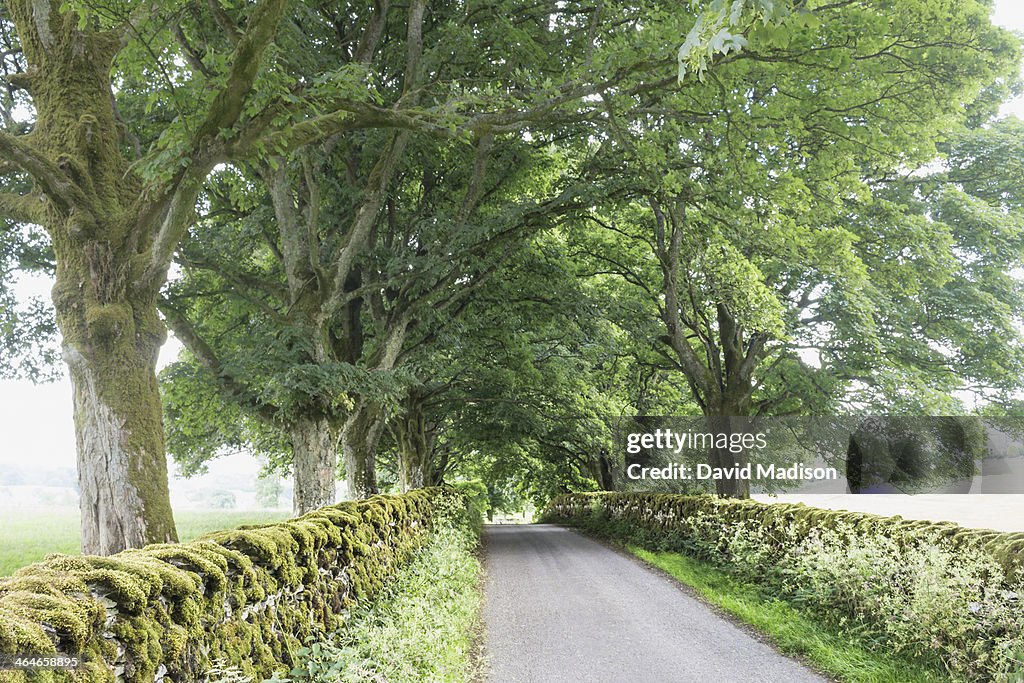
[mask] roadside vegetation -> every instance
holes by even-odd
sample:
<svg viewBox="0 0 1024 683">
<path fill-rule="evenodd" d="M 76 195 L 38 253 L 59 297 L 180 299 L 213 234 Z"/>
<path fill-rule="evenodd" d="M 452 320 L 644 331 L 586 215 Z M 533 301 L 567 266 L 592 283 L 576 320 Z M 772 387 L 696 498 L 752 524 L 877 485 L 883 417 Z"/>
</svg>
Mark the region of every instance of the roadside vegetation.
<svg viewBox="0 0 1024 683">
<path fill-rule="evenodd" d="M 552 504 L 546 520 L 567 523 L 628 546 L 633 553 L 691 586 L 707 600 L 763 632 L 786 653 L 802 655 L 819 668 L 842 681 L 1020 681 L 1024 676 L 1024 613 L 1018 605 L 1024 582 L 987 553 L 953 546 L 951 540 L 924 532 L 901 534 L 881 526 L 833 520 L 805 533 L 778 511 L 774 524 L 753 516 L 748 506 L 721 504 L 718 514 L 682 509 L 693 498 L 666 495 L 646 502 L 658 510 L 625 512 L 623 500 L 609 501 L 596 496 L 586 505 Z"/>
<path fill-rule="evenodd" d="M 766 593 L 755 585 L 741 581 L 720 567 L 681 553 L 650 551 L 635 545 L 628 545 L 630 552 L 690 587 L 703 599 L 763 634 L 784 654 L 802 657 L 813 667 L 839 680 L 854 683 L 920 683 L 948 680 L 940 671 L 902 657 L 883 654 L 873 649 L 871 643 L 839 629 L 829 627 L 785 601 Z"/>
<path fill-rule="evenodd" d="M 465 529 L 447 528 L 437 533 L 379 598 L 364 608 L 358 608 L 352 613 L 350 626 L 331 639 L 314 643 L 300 652 L 302 665 L 272 679 L 267 683 L 346 683 L 431 681 L 437 683 L 458 683 L 475 680 L 475 663 L 472 657 L 474 628 L 481 599 L 480 584 L 480 565 L 475 553 L 477 536 Z"/>
<path fill-rule="evenodd" d="M 482 680 L 482 662 L 473 654 L 478 632 L 482 574 L 478 551 L 486 492 L 476 483 L 461 483 L 459 488 L 468 495 L 466 507 L 456 506 L 439 511 L 430 538 L 372 601 L 354 606 L 343 629 L 311 642 L 297 652 L 299 663 L 288 671 L 281 671 L 262 683 L 408 683 L 425 680 L 434 683 L 463 683 Z M 253 683 L 253 677 L 244 675 L 235 663 L 221 661 L 207 674 L 206 683 Z"/>
</svg>

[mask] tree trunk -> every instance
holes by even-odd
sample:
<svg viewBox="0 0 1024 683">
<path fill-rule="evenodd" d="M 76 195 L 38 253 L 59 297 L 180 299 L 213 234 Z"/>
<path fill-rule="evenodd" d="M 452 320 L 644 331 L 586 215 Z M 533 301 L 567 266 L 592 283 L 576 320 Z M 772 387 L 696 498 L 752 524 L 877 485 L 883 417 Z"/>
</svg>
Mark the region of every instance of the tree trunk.
<svg viewBox="0 0 1024 683">
<path fill-rule="evenodd" d="M 166 328 L 157 313 L 155 286 L 139 286 L 124 247 L 87 232 L 83 234 L 54 234 L 54 249 L 57 259 L 57 280 L 52 293 L 58 326 L 63 339 L 63 353 L 72 380 L 81 514 L 81 543 L 83 553 L 105 555 L 150 544 L 177 541 L 170 501 L 161 404 L 155 368 L 159 351 L 166 339 Z M 103 235 L 120 232 L 123 227 L 113 220 L 101 226 Z"/>
<path fill-rule="evenodd" d="M 746 499 L 750 497 L 750 484 L 749 480 L 741 478 L 735 474 L 749 462 L 745 449 L 738 452 L 732 452 L 728 447 L 720 448 L 716 446 L 711 449 L 709 460 L 712 467 L 720 467 L 731 474 L 723 478 L 716 479 L 716 492 L 719 497 Z M 708 421 L 711 433 L 717 434 L 727 434 L 731 438 L 733 433 L 741 434 L 749 431 L 749 418 L 727 412 L 724 414 L 709 416 Z M 732 413 L 739 412 L 733 409 Z"/>
<path fill-rule="evenodd" d="M 615 491 L 614 470 L 608 454 L 603 448 L 602 451 L 592 463 L 592 471 L 597 483 L 601 490 L 606 491 Z"/>
<path fill-rule="evenodd" d="M 84 554 L 106 555 L 152 543 L 176 542 L 177 538 L 170 503 L 161 409 L 155 368 L 158 350 L 166 334 L 154 312 L 141 316 L 126 304 L 87 305 L 78 298 L 73 305 L 57 296 L 58 316 L 64 336 L 64 357 L 68 365 L 73 387 L 81 518 L 81 547 Z M 82 317 L 70 313 L 79 310 L 87 312 Z"/>
<path fill-rule="evenodd" d="M 349 498 L 354 499 L 362 499 L 378 493 L 375 465 L 375 452 L 383 426 L 377 407 L 361 402 L 346 421 L 342 434 L 342 446 L 345 468 L 345 476 Z"/>
<path fill-rule="evenodd" d="M 327 419 L 302 418 L 292 425 L 289 431 L 293 453 L 293 465 L 295 480 L 293 499 L 293 511 L 297 516 L 336 502 L 336 480 L 337 442 L 334 429 Z"/>
<path fill-rule="evenodd" d="M 682 255 L 683 235 L 686 223 L 686 209 L 681 197 L 676 197 L 664 207 L 657 197 L 648 198 L 656 220 L 656 251 L 662 272 L 662 292 L 665 299 L 662 316 L 668 335 L 662 339 L 672 348 L 697 402 L 702 408 L 711 432 L 729 434 L 746 423 L 750 414 L 753 389 L 752 375 L 761 359 L 767 334 L 754 333 L 744 340 L 744 330 L 728 307 L 720 301 L 716 306 L 718 345 L 709 341 L 716 332 L 709 323 L 706 335 L 697 335 L 704 347 L 703 357 L 694 349 L 688 329 L 694 324 L 683 316 L 680 292 L 685 280 Z M 713 467 L 731 468 L 744 466 L 749 461 L 744 451 L 737 453 L 715 447 L 709 451 L 709 464 Z M 749 482 L 732 475 L 716 482 L 716 493 L 723 497 L 749 498 Z"/>
<path fill-rule="evenodd" d="M 425 417 L 421 408 L 416 404 L 399 420 L 398 429 L 399 455 L 399 478 L 401 490 L 405 492 L 426 486 L 431 480 L 430 476 L 432 444 L 425 425 Z"/>
</svg>

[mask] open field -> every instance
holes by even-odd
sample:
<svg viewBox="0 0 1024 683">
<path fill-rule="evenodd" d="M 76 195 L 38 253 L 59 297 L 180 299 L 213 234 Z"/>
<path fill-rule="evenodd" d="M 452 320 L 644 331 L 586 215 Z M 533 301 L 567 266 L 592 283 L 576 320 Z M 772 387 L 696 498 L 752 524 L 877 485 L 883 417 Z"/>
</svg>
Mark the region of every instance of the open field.
<svg viewBox="0 0 1024 683">
<path fill-rule="evenodd" d="M 0 508 L 0 576 L 10 575 L 19 568 L 42 559 L 46 554 L 55 553 L 79 554 L 79 514 L 77 509 L 64 507 L 36 508 Z M 282 511 L 233 511 L 213 510 L 205 511 L 187 510 L 174 513 L 181 541 L 187 541 L 214 530 L 230 528 L 244 524 L 264 523 L 287 518 L 289 513 Z"/>
</svg>

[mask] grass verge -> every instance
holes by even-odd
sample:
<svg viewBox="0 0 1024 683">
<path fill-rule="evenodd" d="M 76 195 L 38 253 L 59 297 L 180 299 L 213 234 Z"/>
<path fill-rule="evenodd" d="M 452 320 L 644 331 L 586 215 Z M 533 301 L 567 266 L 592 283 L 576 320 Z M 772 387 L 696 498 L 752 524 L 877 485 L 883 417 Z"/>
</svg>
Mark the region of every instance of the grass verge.
<svg viewBox="0 0 1024 683">
<path fill-rule="evenodd" d="M 902 658 L 873 651 L 850 635 L 839 633 L 822 625 L 784 601 L 765 595 L 755 586 L 741 582 L 716 567 L 688 556 L 669 552 L 654 552 L 630 545 L 628 551 L 692 588 L 700 597 L 762 633 L 783 653 L 802 657 L 818 669 L 839 680 L 855 683 L 925 683 L 950 680 L 941 673 Z"/>
<path fill-rule="evenodd" d="M 477 536 L 472 530 L 464 528 L 440 528 L 407 565 L 368 606 L 358 608 L 352 613 L 349 624 L 329 641 L 315 643 L 303 649 L 301 666 L 284 675 L 279 675 L 266 683 L 300 682 L 305 683 L 407 683 L 427 681 L 434 683 L 463 683 L 480 679 L 480 660 L 472 655 L 481 596 L 480 565 L 476 552 Z"/>
</svg>

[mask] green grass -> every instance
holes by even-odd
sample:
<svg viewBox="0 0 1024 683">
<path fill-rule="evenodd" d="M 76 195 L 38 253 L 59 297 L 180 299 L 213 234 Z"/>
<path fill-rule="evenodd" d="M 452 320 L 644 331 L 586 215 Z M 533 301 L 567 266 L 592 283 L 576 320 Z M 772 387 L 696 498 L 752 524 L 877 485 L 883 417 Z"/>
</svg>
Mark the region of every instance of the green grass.
<svg viewBox="0 0 1024 683">
<path fill-rule="evenodd" d="M 905 659 L 872 651 L 847 635 L 841 634 L 813 620 L 784 601 L 765 595 L 755 586 L 742 583 L 716 567 L 687 556 L 668 552 L 651 552 L 635 546 L 628 546 L 630 552 L 694 589 L 702 598 L 766 635 L 782 653 L 801 656 L 821 670 L 842 681 L 865 683 L 913 683 L 949 680 L 943 674 Z"/>
<path fill-rule="evenodd" d="M 269 683 L 365 683 L 370 682 L 409 683 L 427 681 L 434 683 L 462 683 L 481 679 L 472 652 L 481 596 L 480 565 L 475 553 L 477 535 L 468 529 L 442 528 L 434 533 L 429 541 L 371 603 L 355 610 L 347 626 L 327 641 L 313 644 L 302 651 L 303 660 L 297 669 L 270 679 Z M 221 670 L 214 681 L 246 681 L 230 677 L 228 670 Z"/>
<path fill-rule="evenodd" d="M 8 576 L 19 568 L 40 560 L 49 553 L 79 554 L 79 512 L 73 508 L 0 508 L 0 576 Z M 211 531 L 235 527 L 244 524 L 257 524 L 281 520 L 291 516 L 285 511 L 199 511 L 191 510 L 174 512 L 180 539 L 187 541 Z"/>
</svg>

